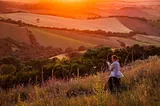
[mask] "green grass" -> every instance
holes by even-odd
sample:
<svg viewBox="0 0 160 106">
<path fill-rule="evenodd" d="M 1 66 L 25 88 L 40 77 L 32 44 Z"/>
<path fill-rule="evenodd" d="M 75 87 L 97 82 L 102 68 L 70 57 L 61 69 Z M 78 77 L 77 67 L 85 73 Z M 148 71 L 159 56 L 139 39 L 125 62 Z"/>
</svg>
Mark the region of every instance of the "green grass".
<svg viewBox="0 0 160 106">
<path fill-rule="evenodd" d="M 155 45 L 159 46 L 159 42 L 157 41 L 155 41 L 149 38 L 150 39 L 147 39 L 147 35 L 144 35 L 143 39 L 140 35 L 136 35 L 137 37 L 142 39 L 134 39 L 130 38 L 116 37 L 109 37 L 102 35 L 91 34 L 87 34 L 82 32 L 68 31 L 52 29 L 42 28 L 36 28 L 30 27 L 28 28 L 32 31 L 36 38 L 38 42 L 42 45 L 49 46 L 58 47 L 58 46 L 64 49 L 68 47 L 77 48 L 80 46 L 92 47 L 98 45 L 103 45 L 114 48 L 121 48 L 121 46 L 119 42 L 116 40 L 119 40 L 123 42 L 128 46 L 131 46 L 135 44 L 144 45 Z"/>
<path fill-rule="evenodd" d="M 98 75 L 86 77 L 87 78 L 79 78 L 73 79 L 69 82 L 61 80 L 53 80 L 55 79 L 50 80 L 42 86 L 37 86 L 39 85 L 33 86 L 31 85 L 26 87 L 20 86 L 16 88 L 11 89 L 8 91 L 0 90 L 0 104 L 3 106 L 15 106 L 13 105 L 20 106 L 156 106 L 160 105 L 160 88 L 159 90 L 160 84 L 160 78 L 159 80 L 160 74 L 160 58 L 156 56 L 155 56 L 143 61 L 140 60 L 133 63 L 129 66 L 122 68 L 122 72 L 123 72 L 125 76 L 122 80 L 122 84 L 126 86 L 127 89 L 122 91 L 121 93 L 116 94 L 112 94 L 111 95 L 109 91 L 104 92 L 104 86 L 108 79 L 108 74 L 110 73 L 98 73 Z M 94 92 L 92 95 L 84 95 L 76 97 L 68 98 L 66 95 L 67 91 L 70 90 L 79 89 L 83 89 L 81 88 L 91 90 Z"/>
<path fill-rule="evenodd" d="M 58 46 L 62 48 L 73 47 L 73 48 L 77 48 L 83 45 L 84 46 L 88 47 L 92 47 L 96 45 L 95 44 L 84 42 L 86 41 L 82 41 L 75 39 L 74 39 L 67 37 L 67 34 L 66 37 L 64 36 L 59 35 L 54 33 L 52 33 L 48 31 L 36 28 L 30 27 L 29 26 L 29 30 L 31 30 L 37 40 L 41 45 L 48 46 L 58 47 Z"/>
</svg>

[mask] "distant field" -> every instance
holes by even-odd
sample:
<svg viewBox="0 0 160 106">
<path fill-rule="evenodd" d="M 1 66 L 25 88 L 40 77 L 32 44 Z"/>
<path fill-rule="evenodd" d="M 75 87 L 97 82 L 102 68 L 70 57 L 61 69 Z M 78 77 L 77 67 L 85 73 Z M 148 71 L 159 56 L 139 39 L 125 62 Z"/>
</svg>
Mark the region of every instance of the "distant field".
<svg viewBox="0 0 160 106">
<path fill-rule="evenodd" d="M 148 13 L 150 12 L 146 10 L 145 12 L 144 9 L 133 7 L 125 7 L 123 8 L 122 8 L 112 13 L 112 14 L 120 16 L 124 16 L 135 17 L 143 17 L 149 19 L 156 19 L 157 18 L 155 14 L 153 13 L 154 14 L 150 13 Z M 149 10 L 151 10 L 150 8 Z"/>
<path fill-rule="evenodd" d="M 144 45 L 149 45 L 149 44 L 142 41 L 137 41 L 132 39 L 126 38 L 116 37 L 112 37 L 110 38 L 111 42 L 113 40 L 118 40 L 124 43 L 125 43 L 126 46 L 131 46 L 135 44 Z"/>
<path fill-rule="evenodd" d="M 88 43 L 84 41 L 82 41 L 75 39 L 70 38 L 66 36 L 67 37 L 59 35 L 58 34 L 49 32 L 42 29 L 34 28 L 30 27 L 28 28 L 31 32 L 32 30 L 32 32 L 36 39 L 38 43 L 44 46 L 48 46 L 59 47 L 64 49 L 68 47 L 77 48 L 81 46 L 91 47 L 96 46 L 92 43 Z"/>
<path fill-rule="evenodd" d="M 131 38 L 115 37 L 109 37 L 101 35 L 89 34 L 87 34 L 80 32 L 69 31 L 55 30 L 43 28 L 37 29 L 38 28 L 34 28 L 30 27 L 32 28 L 28 28 L 32 31 L 36 38 L 39 43 L 48 46 L 52 46 L 54 47 L 58 45 L 63 49 L 67 47 L 77 48 L 80 46 L 92 47 L 98 45 L 103 45 L 114 48 L 118 48 L 123 47 L 120 45 L 120 41 L 121 42 L 125 43 L 126 46 L 131 46 L 135 44 L 144 45 L 155 45 L 160 46 L 160 41 L 156 41 L 154 40 L 159 38 L 160 38 L 160 37 L 150 36 L 152 39 L 150 37 L 150 39 L 147 43 L 146 39 L 149 39 L 149 36 L 146 35 L 135 35 L 133 40 L 132 36 Z M 40 43 L 41 42 L 43 43 Z M 69 42 L 71 43 L 68 43 Z"/>
<path fill-rule="evenodd" d="M 95 34 L 88 34 L 80 32 L 68 31 L 64 31 L 50 30 L 46 29 L 48 30 L 45 29 L 45 31 L 47 31 L 51 33 L 55 33 L 61 36 L 69 38 L 78 40 L 83 41 L 87 43 L 91 43 L 95 45 L 105 45 L 111 47 L 117 48 L 121 47 L 119 43 L 115 40 L 112 40 L 112 42 L 109 38 L 109 37 L 101 35 Z"/>
<path fill-rule="evenodd" d="M 128 28 L 134 31 L 144 33 L 144 32 L 150 35 L 151 35 L 159 36 L 160 38 L 160 30 L 158 30 L 158 29 L 154 27 L 150 24 L 146 22 L 140 21 L 142 20 L 127 18 L 117 18 L 120 22 Z"/>
<path fill-rule="evenodd" d="M 140 0 L 134 0 L 134 2 L 130 0 L 125 0 L 127 1 L 120 0 L 120 1 L 102 2 L 97 3 L 97 8 L 99 9 L 95 9 L 94 12 L 102 16 L 102 17 L 113 16 L 121 16 L 138 17 L 144 17 L 144 18 L 152 20 L 153 19 L 160 19 L 160 13 L 159 15 L 160 11 L 160 2 L 158 1 L 149 0 L 151 1 L 142 0 L 144 1 Z"/>
<path fill-rule="evenodd" d="M 9 37 L 15 40 L 28 43 L 29 45 L 31 43 L 29 38 L 27 30 L 23 27 L 19 27 L 18 25 L 8 23 L 0 22 L 0 38 L 4 38 Z"/>
<path fill-rule="evenodd" d="M 71 29 L 88 30 L 96 30 L 100 29 L 109 32 L 107 31 L 116 32 L 127 33 L 131 31 L 133 31 L 126 27 L 120 22 L 115 18 L 106 18 L 91 20 L 86 20 L 76 19 L 66 18 L 54 16 L 46 15 L 42 15 L 27 13 L 11 13 L 9 14 L 0 14 L 0 17 L 7 18 L 11 18 L 13 20 L 17 20 L 15 21 L 21 20 L 26 23 L 27 23 L 40 26 L 49 27 L 53 27 L 64 28 Z M 37 20 L 37 19 L 40 19 L 38 23 Z"/>
<path fill-rule="evenodd" d="M 115 40 L 112 40 L 112 41 L 107 37 L 99 35 L 86 34 L 82 33 L 78 33 L 70 31 L 62 31 L 54 30 L 42 29 L 34 28 L 30 27 L 29 30 L 31 30 L 38 42 L 43 45 L 47 46 L 60 47 L 64 49 L 68 47 L 77 48 L 81 46 L 90 47 L 92 47 L 98 45 L 105 45 L 111 47 L 117 48 L 121 47 L 119 43 Z"/>
<path fill-rule="evenodd" d="M 139 41 L 149 43 L 147 44 L 153 45 L 160 46 L 160 37 L 150 36 L 142 35 L 138 34 L 138 35 L 133 36 L 133 38 Z"/>
<path fill-rule="evenodd" d="M 160 21 L 153 21 L 149 23 L 153 24 L 152 25 L 160 30 Z"/>
<path fill-rule="evenodd" d="M 155 16 L 156 17 L 160 17 L 160 13 L 159 15 L 160 11 L 160 7 L 159 9 L 142 9 L 140 10 L 151 15 Z"/>
<path fill-rule="evenodd" d="M 2 38 L 11 37 L 11 38 L 16 40 L 22 42 L 30 43 L 30 41 L 27 30 L 25 29 L 27 29 L 32 32 L 32 33 L 36 39 L 39 44 L 45 46 L 59 47 L 60 48 L 65 49 L 69 47 L 76 49 L 81 46 L 89 47 L 93 47 L 97 45 L 103 45 L 114 48 L 121 48 L 122 46 L 120 42 L 126 43 L 125 44 L 126 46 L 130 46 L 135 44 L 146 45 L 155 45 L 160 46 L 160 37 L 144 35 L 136 35 L 132 37 L 127 38 L 112 36 L 114 37 L 103 36 L 105 35 L 91 34 L 87 34 L 83 32 L 77 31 L 70 31 L 54 29 L 42 28 L 38 28 L 29 26 L 19 27 L 18 25 L 2 22 L 0 22 L 0 38 Z"/>
</svg>

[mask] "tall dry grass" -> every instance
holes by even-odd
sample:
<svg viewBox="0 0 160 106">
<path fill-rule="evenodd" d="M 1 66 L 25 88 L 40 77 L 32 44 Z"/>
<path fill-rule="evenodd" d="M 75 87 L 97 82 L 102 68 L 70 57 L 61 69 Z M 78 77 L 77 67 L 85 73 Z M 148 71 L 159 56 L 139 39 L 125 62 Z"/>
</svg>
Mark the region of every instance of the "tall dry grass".
<svg viewBox="0 0 160 106">
<path fill-rule="evenodd" d="M 160 95 L 160 57 L 155 56 L 145 60 L 139 60 L 123 68 L 122 69 L 123 72 L 125 76 L 121 81 L 122 81 L 122 89 L 121 93 L 112 94 L 108 91 L 104 91 L 104 87 L 108 79 L 109 73 L 98 73 L 97 75 L 84 78 L 78 78 L 67 81 L 53 79 L 46 82 L 43 86 L 35 85 L 36 86 L 30 85 L 27 87 L 20 86 L 9 90 L 8 91 L 0 90 L 0 105 L 5 106 L 60 106 L 159 106 L 160 104 L 160 99 L 159 101 Z M 81 94 L 78 93 L 82 91 L 76 92 L 73 91 L 77 90 L 81 90 L 84 89 L 92 92 L 88 94 L 85 94 L 87 93 Z M 78 94 L 76 95 L 77 94 L 73 95 L 76 97 L 68 97 L 67 94 L 68 90 L 69 91 L 73 92 Z"/>
</svg>

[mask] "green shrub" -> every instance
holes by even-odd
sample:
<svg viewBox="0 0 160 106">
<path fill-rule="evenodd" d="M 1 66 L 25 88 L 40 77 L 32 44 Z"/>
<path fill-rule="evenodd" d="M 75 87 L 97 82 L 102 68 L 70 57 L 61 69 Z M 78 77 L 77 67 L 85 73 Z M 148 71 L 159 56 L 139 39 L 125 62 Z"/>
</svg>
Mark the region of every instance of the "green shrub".
<svg viewBox="0 0 160 106">
<path fill-rule="evenodd" d="M 16 68 L 15 66 L 11 64 L 9 65 L 4 65 L 4 63 L 1 67 L 0 71 L 0 75 L 11 75 L 15 73 L 17 69 Z"/>
</svg>

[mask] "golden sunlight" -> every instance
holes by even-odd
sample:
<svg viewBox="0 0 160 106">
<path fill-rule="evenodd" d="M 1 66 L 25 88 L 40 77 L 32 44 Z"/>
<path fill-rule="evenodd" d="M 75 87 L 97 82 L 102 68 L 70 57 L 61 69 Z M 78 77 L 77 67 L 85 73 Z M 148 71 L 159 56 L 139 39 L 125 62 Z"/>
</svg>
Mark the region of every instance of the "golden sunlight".
<svg viewBox="0 0 160 106">
<path fill-rule="evenodd" d="M 58 1 L 65 2 L 84 2 L 86 0 L 60 0 Z"/>
<path fill-rule="evenodd" d="M 65 3 L 93 3 L 98 0 L 54 0 L 54 2 Z"/>
</svg>

